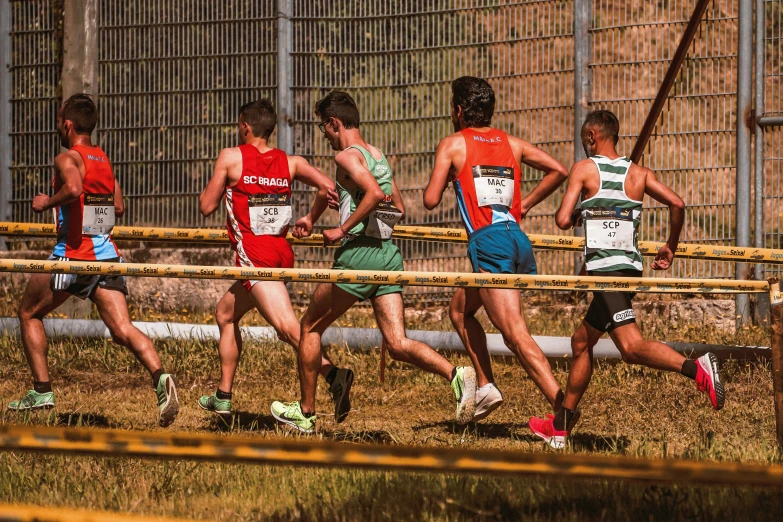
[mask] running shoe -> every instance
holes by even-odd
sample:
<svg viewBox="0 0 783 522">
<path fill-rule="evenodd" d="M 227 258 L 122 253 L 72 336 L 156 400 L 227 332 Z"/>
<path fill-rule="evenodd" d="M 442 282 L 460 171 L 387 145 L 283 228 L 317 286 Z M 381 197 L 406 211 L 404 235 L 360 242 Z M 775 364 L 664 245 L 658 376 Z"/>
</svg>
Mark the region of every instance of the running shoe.
<svg viewBox="0 0 783 522">
<path fill-rule="evenodd" d="M 159 379 L 156 390 L 159 412 L 159 426 L 164 427 L 171 425 L 177 417 L 179 409 L 178 398 L 174 377 L 169 374 L 162 374 Z"/>
<path fill-rule="evenodd" d="M 457 400 L 457 408 L 455 416 L 457 423 L 463 425 L 473 420 L 476 407 L 476 375 L 475 370 L 471 367 L 457 367 L 455 376 L 450 383 Z"/>
<path fill-rule="evenodd" d="M 274 418 L 280 422 L 293 428 L 301 432 L 310 434 L 315 432 L 316 415 L 305 416 L 302 412 L 299 401 L 284 403 L 276 401 L 271 404 L 271 412 Z"/>
<path fill-rule="evenodd" d="M 224 400 L 217 398 L 216 393 L 208 396 L 203 396 L 198 400 L 198 404 L 202 409 L 220 414 L 231 414 L 231 400 Z"/>
<path fill-rule="evenodd" d="M 55 403 L 53 392 L 38 393 L 34 390 L 29 390 L 20 400 L 10 402 L 8 406 L 8 410 L 27 411 L 35 409 L 48 408 L 54 407 Z"/>
<path fill-rule="evenodd" d="M 488 416 L 502 404 L 503 398 L 501 393 L 494 383 L 490 383 L 485 386 L 477 389 L 475 397 L 476 409 L 474 414 L 473 421 L 480 421 Z"/>
<path fill-rule="evenodd" d="M 352 370 L 348 369 L 338 368 L 334 380 L 330 386 L 329 390 L 333 400 L 335 408 L 334 418 L 337 423 L 343 422 L 351 410 L 351 406 L 349 394 L 351 389 L 354 378 L 354 374 Z"/>
<path fill-rule="evenodd" d="M 561 431 L 554 428 L 553 424 L 554 416 L 549 414 L 546 419 L 535 417 L 531 418 L 528 425 L 531 431 L 537 436 L 541 438 L 551 447 L 555 449 L 561 449 L 565 447 L 569 432 L 565 430 Z"/>
<path fill-rule="evenodd" d="M 695 380 L 699 391 L 706 393 L 709 397 L 714 409 L 719 410 L 723 408 L 725 400 L 725 391 L 719 375 L 719 365 L 717 357 L 712 353 L 708 353 L 696 359 L 697 372 Z"/>
</svg>

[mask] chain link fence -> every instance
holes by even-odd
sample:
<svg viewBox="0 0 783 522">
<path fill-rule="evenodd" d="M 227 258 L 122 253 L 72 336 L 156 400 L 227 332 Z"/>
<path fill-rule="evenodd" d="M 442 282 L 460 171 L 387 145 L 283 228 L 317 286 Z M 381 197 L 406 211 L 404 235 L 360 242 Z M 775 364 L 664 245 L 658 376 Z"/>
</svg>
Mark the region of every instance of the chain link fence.
<svg viewBox="0 0 783 522">
<path fill-rule="evenodd" d="M 348 90 L 359 103 L 364 137 L 387 154 L 408 207 L 407 224 L 461 227 L 451 189 L 438 209 L 428 213 L 420 203 L 438 141 L 453 132 L 449 116 L 450 80 L 466 74 L 487 78 L 495 88 L 498 100 L 493 124 L 544 149 L 568 167 L 574 158 L 574 0 L 484 1 L 292 0 L 289 4 L 292 34 L 290 51 L 293 152 L 304 156 L 329 175 L 334 175 L 333 154 L 315 126 L 314 103 L 332 89 Z M 107 150 L 128 200 L 126 224 L 170 226 L 222 226 L 222 214 L 204 220 L 199 213 L 197 196 L 209 178 L 219 149 L 236 144 L 235 118 L 242 103 L 262 96 L 278 102 L 278 1 L 144 1 L 124 3 L 98 0 L 98 45 L 99 143 Z M 642 162 L 683 196 L 688 206 L 684 240 L 727 245 L 735 241 L 737 4 L 728 0 L 715 0 L 710 6 Z M 592 1 L 589 108 L 609 108 L 621 120 L 620 152 L 629 154 L 691 12 L 693 2 Z M 12 1 L 13 81 L 13 216 L 15 221 L 49 220 L 32 214 L 29 203 L 35 192 L 49 185 L 51 163 L 58 149 L 54 128 L 61 68 L 62 0 Z M 410 270 L 468 270 L 464 246 L 405 240 L 400 244 Z M 780 247 L 781 134 L 778 127 L 767 133 L 767 246 Z M 767 112 L 780 115 L 780 1 L 767 0 Z M 528 233 L 558 233 L 553 218 L 562 191 L 534 210 L 522 224 Z M 732 264 L 680 260 L 673 276 L 732 277 Z M 659 240 L 667 234 L 668 212 L 649 200 L 642 237 Z M 540 251 L 537 256 L 542 273 L 570 273 L 573 269 L 573 254 Z M 326 266 L 332 261 L 327 249 L 298 249 L 300 266 Z M 540 176 L 526 168 L 522 190 L 530 191 Z M 310 201 L 311 193 L 298 187 L 298 201 Z M 321 225 L 333 224 L 337 217 L 331 213 Z M 439 299 L 439 290 L 420 298 Z"/>
<path fill-rule="evenodd" d="M 765 175 L 764 180 L 764 243 L 764 247 L 779 249 L 783 248 L 783 194 L 783 126 L 779 124 L 764 128 Z M 783 58 L 783 3 L 779 0 L 765 0 L 765 13 L 764 49 L 765 53 L 764 90 L 764 116 L 783 117 Z M 780 267 L 767 265 L 766 268 L 768 273 L 780 275 Z"/>
</svg>

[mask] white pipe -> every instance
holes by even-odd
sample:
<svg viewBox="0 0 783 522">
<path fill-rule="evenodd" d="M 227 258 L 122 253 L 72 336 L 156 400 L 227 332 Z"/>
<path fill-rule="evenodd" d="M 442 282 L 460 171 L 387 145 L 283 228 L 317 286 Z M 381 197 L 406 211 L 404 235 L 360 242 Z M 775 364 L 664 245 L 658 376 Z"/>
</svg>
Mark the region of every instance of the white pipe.
<svg viewBox="0 0 783 522">
<path fill-rule="evenodd" d="M 216 325 L 158 322 L 132 322 L 135 326 L 152 339 L 219 340 L 219 331 Z M 102 338 L 111 338 L 108 329 L 102 321 L 81 319 L 43 319 L 47 337 Z M 355 350 L 377 349 L 381 344 L 382 338 L 379 329 L 330 327 L 322 337 L 322 345 L 342 345 Z M 675 350 L 684 353 L 701 355 L 709 350 L 721 358 L 750 359 L 759 357 L 769 358 L 769 347 L 724 346 L 688 343 L 669 343 Z M 423 342 L 438 350 L 465 352 L 464 346 L 456 333 L 442 331 L 408 330 L 408 338 Z M 570 337 L 532 336 L 548 358 L 571 357 Z M 278 339 L 272 327 L 241 327 L 243 338 L 254 338 L 261 341 L 273 341 Z M 605 359 L 620 359 L 620 354 L 611 339 L 600 339 L 594 349 L 594 357 Z M 512 352 L 507 348 L 500 334 L 486 334 L 489 354 L 500 356 L 513 356 Z M 19 336 L 19 323 L 17 318 L 0 318 L 0 335 Z"/>
</svg>

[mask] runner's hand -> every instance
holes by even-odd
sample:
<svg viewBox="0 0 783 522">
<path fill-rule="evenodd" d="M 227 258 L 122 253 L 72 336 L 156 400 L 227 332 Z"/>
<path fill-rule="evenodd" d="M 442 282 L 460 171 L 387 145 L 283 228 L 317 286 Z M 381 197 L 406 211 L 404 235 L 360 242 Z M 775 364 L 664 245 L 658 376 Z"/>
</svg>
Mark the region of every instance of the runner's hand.
<svg viewBox="0 0 783 522">
<path fill-rule="evenodd" d="M 48 195 L 40 193 L 33 198 L 32 205 L 33 211 L 37 213 L 41 213 L 45 211 L 49 200 L 50 199 Z"/>
<path fill-rule="evenodd" d="M 329 208 L 333 210 L 339 210 L 339 198 L 338 194 L 335 190 L 329 189 L 327 195 L 327 203 Z"/>
<path fill-rule="evenodd" d="M 304 216 L 297 220 L 292 229 L 292 235 L 296 238 L 301 238 L 310 236 L 313 228 L 313 224 L 308 216 Z"/>
<path fill-rule="evenodd" d="M 346 234 L 340 227 L 332 229 L 326 230 L 323 233 L 324 241 L 324 245 L 327 246 L 334 244 L 340 241 L 344 238 Z"/>
<path fill-rule="evenodd" d="M 664 244 L 659 250 L 651 266 L 652 270 L 666 270 L 671 267 L 672 262 L 674 258 L 674 254 L 671 250 L 668 245 Z"/>
</svg>

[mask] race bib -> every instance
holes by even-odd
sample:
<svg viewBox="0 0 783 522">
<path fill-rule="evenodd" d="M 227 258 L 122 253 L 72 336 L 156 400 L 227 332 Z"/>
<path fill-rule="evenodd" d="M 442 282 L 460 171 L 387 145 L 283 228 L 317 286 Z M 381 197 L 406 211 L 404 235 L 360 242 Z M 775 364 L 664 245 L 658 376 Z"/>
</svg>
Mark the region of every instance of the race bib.
<svg viewBox="0 0 783 522">
<path fill-rule="evenodd" d="M 635 252 L 635 229 L 631 215 L 627 218 L 620 216 L 614 211 L 602 211 L 587 212 L 584 221 L 587 248 L 594 249 L 610 249 Z"/>
<path fill-rule="evenodd" d="M 115 222 L 114 194 L 84 194 L 84 203 L 82 225 L 82 235 L 93 236 L 107 235 L 111 233 Z"/>
<path fill-rule="evenodd" d="M 514 173 L 513 168 L 507 167 L 479 165 L 472 168 L 475 189 L 479 207 L 483 207 L 493 205 L 500 205 L 511 208 L 514 194 Z"/>
<path fill-rule="evenodd" d="M 365 235 L 370 237 L 387 240 L 391 238 L 394 227 L 398 224 L 402 217 L 401 211 L 394 206 L 391 202 L 381 201 L 370 214 L 367 226 L 365 231 Z"/>
<path fill-rule="evenodd" d="M 248 202 L 251 230 L 256 235 L 279 235 L 289 225 L 292 220 L 292 208 L 290 204 L 290 196 L 286 194 L 263 194 L 248 197 Z"/>
</svg>

